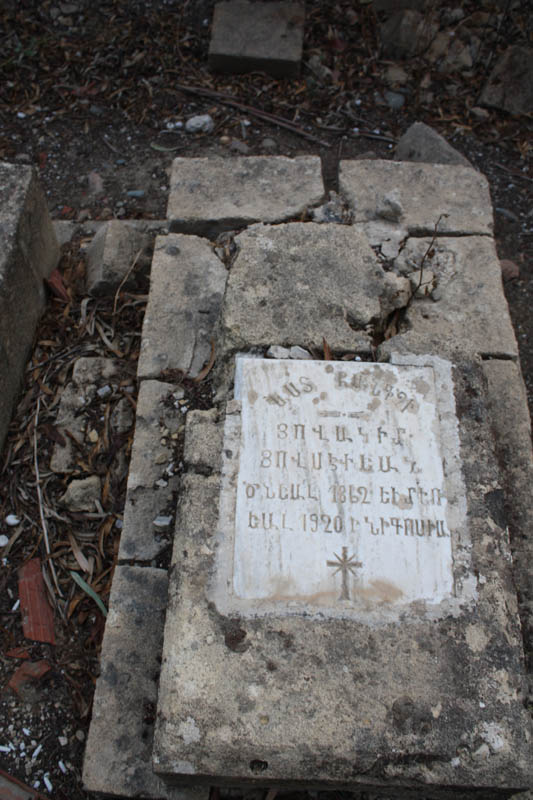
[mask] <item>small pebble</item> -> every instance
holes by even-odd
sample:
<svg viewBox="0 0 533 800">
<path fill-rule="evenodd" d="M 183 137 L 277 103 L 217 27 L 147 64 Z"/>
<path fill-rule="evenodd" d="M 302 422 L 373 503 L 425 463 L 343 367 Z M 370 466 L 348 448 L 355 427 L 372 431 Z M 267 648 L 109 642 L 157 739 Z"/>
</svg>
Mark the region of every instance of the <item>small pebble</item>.
<svg viewBox="0 0 533 800">
<path fill-rule="evenodd" d="M 68 744 L 68 740 L 67 737 L 63 736 L 59 736 L 58 738 L 59 744 L 63 747 L 64 747 Z"/>
<path fill-rule="evenodd" d="M 308 351 L 303 348 L 299 346 L 291 346 L 289 353 L 289 357 L 292 359 L 312 359 L 311 355 Z"/>
<path fill-rule="evenodd" d="M 112 393 L 112 389 L 108 384 L 104 386 L 97 389 L 97 393 L 100 398 L 104 398 L 108 396 Z"/>
<path fill-rule="evenodd" d="M 43 781 L 48 792 L 52 792 L 53 787 L 51 783 L 47 774 L 46 773 L 43 777 Z"/>
<path fill-rule="evenodd" d="M 75 734 L 76 739 L 77 739 L 82 742 L 85 740 L 85 734 L 83 730 L 79 729 L 78 729 Z"/>
<path fill-rule="evenodd" d="M 214 122 L 211 116 L 207 114 L 205 115 L 197 115 L 188 119 L 185 124 L 185 130 L 190 133 L 195 133 L 199 132 L 206 133 L 211 133 L 214 128 Z"/>
<path fill-rule="evenodd" d="M 271 345 L 266 354 L 267 358 L 280 359 L 286 359 L 290 357 L 290 353 L 289 349 L 281 346 L 275 345 Z"/>
<path fill-rule="evenodd" d="M 170 525 L 172 521 L 172 517 L 170 516 L 159 515 L 153 522 L 154 527 L 159 528 L 165 528 Z"/>
<path fill-rule="evenodd" d="M 8 544 L 9 540 L 7 536 L 5 535 L 0 535 L 0 547 L 4 547 Z"/>
<path fill-rule="evenodd" d="M 145 190 L 130 190 L 126 193 L 128 197 L 137 198 L 144 198 L 145 194 Z"/>
<path fill-rule="evenodd" d="M 19 524 L 20 522 L 20 518 L 13 514 L 9 514 L 5 519 L 5 522 L 8 526 L 13 527 Z"/>
</svg>

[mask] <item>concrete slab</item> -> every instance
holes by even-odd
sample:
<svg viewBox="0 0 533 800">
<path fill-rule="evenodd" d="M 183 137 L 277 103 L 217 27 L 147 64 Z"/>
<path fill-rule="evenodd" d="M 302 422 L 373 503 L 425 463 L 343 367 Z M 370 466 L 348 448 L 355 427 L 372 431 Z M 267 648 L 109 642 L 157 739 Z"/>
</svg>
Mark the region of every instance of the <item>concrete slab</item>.
<svg viewBox="0 0 533 800">
<path fill-rule="evenodd" d="M 173 160 L 167 214 L 171 231 L 197 234 L 214 238 L 222 231 L 242 228 L 255 222 L 276 223 L 299 218 L 307 213 L 307 209 L 320 204 L 324 195 L 320 158 L 316 156 L 303 156 L 292 158 L 281 156 L 251 156 L 235 158 L 177 158 Z"/>
<path fill-rule="evenodd" d="M 208 59 L 209 67 L 215 71 L 231 73 L 238 73 L 260 70 L 276 77 L 293 77 L 299 75 L 302 53 L 305 17 L 303 2 L 249 2 L 249 0 L 229 0 L 216 4 L 213 19 L 211 39 Z"/>
<path fill-rule="evenodd" d="M 177 461 L 175 455 L 179 435 L 184 426 L 184 418 L 179 401 L 184 392 L 172 384 L 156 381 L 144 381 L 140 387 L 137 403 L 136 424 L 128 478 L 123 530 L 119 550 L 119 560 L 151 561 L 161 555 L 171 545 L 176 499 L 179 482 Z"/>
<path fill-rule="evenodd" d="M 523 702 L 525 682 L 521 635 L 504 518 L 500 512 L 500 484 L 492 447 L 482 367 L 474 361 L 455 362 L 412 356 L 396 357 L 387 382 L 367 386 L 371 402 L 352 409 L 362 395 L 349 376 L 337 379 L 338 393 L 321 380 L 326 368 L 349 373 L 343 362 L 281 362 L 283 370 L 295 369 L 294 377 L 266 394 L 261 384 L 237 380 L 237 398 L 227 404 L 227 434 L 223 447 L 222 487 L 220 514 L 206 493 L 207 477 L 192 475 L 177 525 L 154 744 L 154 769 L 169 781 L 201 784 L 216 776 L 218 785 L 309 786 L 393 793 L 418 792 L 430 797 L 510 795 L 529 786 L 533 775 L 530 747 L 531 720 Z M 344 425 L 348 456 L 378 457 L 392 442 L 382 436 L 388 423 L 412 432 L 422 453 L 427 431 L 415 424 L 426 419 L 441 450 L 435 460 L 444 465 L 444 496 L 430 495 L 434 485 L 411 463 L 391 463 L 391 475 L 382 474 L 386 493 L 376 501 L 383 510 L 357 541 L 363 548 L 376 537 L 418 549 L 413 565 L 423 577 L 428 562 L 422 551 L 437 535 L 438 500 L 446 501 L 446 514 L 456 504 L 457 512 L 448 517 L 454 589 L 444 588 L 445 597 L 421 597 L 403 605 L 402 595 L 364 596 L 358 583 L 370 575 L 348 540 L 332 550 L 330 572 L 343 613 L 332 614 L 327 602 L 315 596 L 306 613 L 290 604 L 290 583 L 281 585 L 274 609 L 223 608 L 216 588 L 223 540 L 235 532 L 225 526 L 224 503 L 231 504 L 246 474 L 230 475 L 241 445 L 239 404 L 269 422 L 256 437 L 255 470 L 270 493 L 295 478 L 298 463 L 284 464 L 282 451 L 309 461 L 327 445 L 315 447 L 315 439 L 336 437 L 336 426 Z M 246 585 L 259 594 L 264 586 L 254 552 L 270 544 L 269 559 L 283 558 L 277 544 L 288 533 L 279 520 L 270 525 L 271 494 L 266 493 L 244 536 L 249 557 Z M 329 487 L 337 486 L 337 516 L 351 515 L 366 524 L 359 485 L 367 488 L 368 477 L 351 465 L 341 481 L 341 464 L 328 461 Z M 402 482 L 413 478 L 426 516 L 434 521 L 435 530 L 419 521 L 406 532 L 406 487 L 395 498 L 393 476 Z M 330 417 L 302 433 L 299 407 L 307 394 L 338 415 L 363 412 L 363 419 Z M 336 537 L 321 516 L 296 560 Z M 289 493 L 285 506 L 292 519 L 307 513 L 307 502 Z M 411 372 L 411 368 L 433 371 L 434 391 Z M 412 410 L 424 396 L 433 410 L 426 415 Z M 383 364 L 358 365 L 377 376 Z M 235 592 L 234 571 L 224 585 L 229 593 Z M 368 443 L 355 438 L 365 424 Z M 289 447 L 283 434 L 298 431 Z M 301 369 L 308 369 L 307 383 L 299 382 Z M 401 423 L 413 412 L 413 429 Z M 401 534 L 391 517 L 402 519 Z M 414 381 L 408 394 L 402 381 Z M 398 454 L 406 448 L 396 438 Z"/>
<path fill-rule="evenodd" d="M 141 567 L 119 566 L 115 572 L 101 656 L 100 676 L 97 683 L 83 769 L 83 781 L 87 790 L 122 797 L 160 798 L 164 800 L 207 800 L 208 791 L 200 789 L 170 789 L 153 773 L 151 764 L 153 732 L 164 618 L 167 599 L 167 573 L 163 570 Z"/>
<path fill-rule="evenodd" d="M 371 220 L 385 220 L 395 222 L 407 229 L 412 236 L 432 235 L 436 228 L 439 234 L 492 234 L 493 220 L 489 188 L 486 178 L 474 169 L 453 165 L 415 163 L 378 160 L 354 160 L 340 162 L 339 179 L 340 192 L 345 196 L 352 208 L 355 222 L 363 222 Z"/>
<path fill-rule="evenodd" d="M 211 409 L 207 411 L 193 410 L 187 414 L 183 460 L 186 466 L 193 470 L 207 474 L 220 471 L 220 456 L 222 441 L 222 426 L 218 421 L 218 409 Z"/>
<path fill-rule="evenodd" d="M 134 289 L 139 286 L 141 277 L 148 277 L 152 255 L 152 242 L 149 236 L 125 222 L 112 219 L 99 229 L 87 251 L 87 272 L 86 276 L 87 292 L 94 296 L 102 296 L 116 291 L 124 280 L 125 289 Z"/>
<path fill-rule="evenodd" d="M 164 377 L 164 370 L 177 370 L 190 377 L 196 377 L 211 355 L 211 345 L 227 278 L 227 271 L 207 242 L 199 237 L 170 234 L 165 237 L 157 237 L 153 256 L 149 299 L 143 323 L 142 341 L 138 367 L 138 378 L 149 378 Z"/>
<path fill-rule="evenodd" d="M 3 444 L 23 375 L 24 366 L 30 351 L 36 326 L 45 304 L 45 291 L 43 279 L 48 277 L 57 264 L 59 257 L 59 249 L 46 204 L 45 198 L 34 172 L 28 167 L 0 162 L 0 370 L 2 385 L 0 400 L 0 450 Z"/>
<path fill-rule="evenodd" d="M 501 282 L 501 269 L 492 237 L 467 236 L 458 238 L 446 237 L 438 238 L 431 249 L 432 253 L 424 257 L 430 247 L 431 239 L 409 239 L 394 263 L 394 268 L 404 275 L 419 276 L 422 263 L 422 280 L 425 272 L 434 274 L 436 286 L 427 298 L 414 300 L 408 307 L 398 333 L 379 347 L 380 357 L 385 358 L 392 352 L 430 353 L 452 357 L 458 354 L 473 357 L 477 355 L 518 359 L 518 349 Z"/>
<path fill-rule="evenodd" d="M 517 586 L 525 648 L 531 684 L 529 693 L 533 693 L 533 573 L 532 569 L 533 559 L 533 509 L 531 503 L 531 487 L 533 483 L 533 459 L 531 443 L 531 423 L 528 409 L 526 392 L 519 366 L 509 361 L 489 360 L 482 364 L 488 384 L 488 399 L 496 445 L 496 451 L 501 470 L 505 497 L 505 510 L 510 532 L 513 555 L 513 569 Z"/>
<path fill-rule="evenodd" d="M 230 272 L 222 314 L 222 326 L 225 350 L 276 345 L 297 345 L 322 353 L 324 337 L 333 351 L 371 352 L 373 325 L 392 310 L 382 300 L 387 292 L 385 273 L 363 233 L 350 226 L 333 224 L 290 223 L 276 226 L 254 225 L 235 238 L 239 251 Z"/>
</svg>

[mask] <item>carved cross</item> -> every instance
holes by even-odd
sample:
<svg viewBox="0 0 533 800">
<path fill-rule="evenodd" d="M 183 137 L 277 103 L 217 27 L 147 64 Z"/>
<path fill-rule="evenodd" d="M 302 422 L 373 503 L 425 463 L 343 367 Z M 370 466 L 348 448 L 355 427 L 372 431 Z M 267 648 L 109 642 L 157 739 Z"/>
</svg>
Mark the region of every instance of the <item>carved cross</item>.
<svg viewBox="0 0 533 800">
<path fill-rule="evenodd" d="M 341 571 L 342 575 L 342 588 L 339 600 L 350 600 L 348 584 L 348 576 L 350 573 L 354 575 L 356 574 L 355 569 L 363 567 L 363 563 L 355 560 L 355 555 L 348 557 L 348 548 L 344 545 L 342 548 L 342 557 L 335 553 L 334 554 L 337 561 L 329 560 L 326 562 L 328 567 L 332 567 L 336 568 L 333 574 L 334 575 Z"/>
</svg>

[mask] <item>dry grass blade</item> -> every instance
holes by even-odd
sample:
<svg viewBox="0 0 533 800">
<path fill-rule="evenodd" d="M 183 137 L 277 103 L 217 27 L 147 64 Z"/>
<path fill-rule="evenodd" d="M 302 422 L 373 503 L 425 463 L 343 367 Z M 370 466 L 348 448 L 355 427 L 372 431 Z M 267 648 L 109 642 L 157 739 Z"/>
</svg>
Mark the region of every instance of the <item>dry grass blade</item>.
<svg viewBox="0 0 533 800">
<path fill-rule="evenodd" d="M 324 360 L 333 360 L 333 358 L 331 350 L 325 338 L 323 336 L 323 344 Z"/>
<path fill-rule="evenodd" d="M 75 558 L 81 569 L 86 573 L 90 573 L 90 566 L 89 564 L 71 531 L 67 531 L 68 535 L 69 542 Z"/>
<path fill-rule="evenodd" d="M 213 339 L 211 341 L 211 351 L 209 360 L 199 373 L 193 380 L 196 384 L 204 380 L 211 370 L 214 364 L 215 360 L 215 343 Z"/>
</svg>

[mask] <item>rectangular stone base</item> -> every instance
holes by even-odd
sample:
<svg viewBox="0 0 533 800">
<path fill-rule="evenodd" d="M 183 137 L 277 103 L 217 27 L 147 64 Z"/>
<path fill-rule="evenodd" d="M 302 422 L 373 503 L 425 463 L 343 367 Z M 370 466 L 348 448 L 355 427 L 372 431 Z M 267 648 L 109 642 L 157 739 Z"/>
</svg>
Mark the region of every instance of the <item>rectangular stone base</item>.
<svg viewBox="0 0 533 800">
<path fill-rule="evenodd" d="M 154 744 L 154 770 L 168 782 L 365 790 L 427 797 L 507 796 L 529 785 L 533 776 L 530 717 L 524 707 L 525 680 L 522 645 L 499 480 L 492 445 L 482 366 L 472 361 L 453 365 L 434 356 L 394 356 L 391 365 L 304 361 L 274 369 L 261 360 L 237 370 L 235 399 L 227 402 L 219 510 L 216 506 L 218 475 L 186 474 L 176 532 Z M 312 481 L 312 454 L 322 452 L 325 467 L 322 481 Z M 276 570 L 283 582 L 276 590 L 271 582 Z M 388 564 L 386 580 L 378 575 L 380 563 Z M 311 594 L 297 584 L 306 575 Z M 294 371 L 289 380 L 280 374 L 285 369 Z"/>
</svg>

